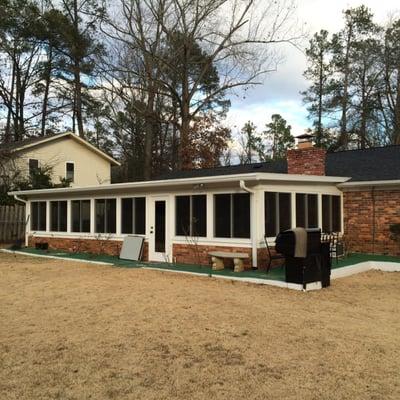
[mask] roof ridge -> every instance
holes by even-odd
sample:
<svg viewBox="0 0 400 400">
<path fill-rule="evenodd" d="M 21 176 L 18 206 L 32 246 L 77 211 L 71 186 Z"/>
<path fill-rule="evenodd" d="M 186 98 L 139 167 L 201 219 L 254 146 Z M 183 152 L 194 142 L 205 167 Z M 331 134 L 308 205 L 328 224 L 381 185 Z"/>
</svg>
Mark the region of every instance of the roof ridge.
<svg viewBox="0 0 400 400">
<path fill-rule="evenodd" d="M 380 146 L 375 146 L 362 149 L 350 149 L 335 151 L 328 151 L 327 155 L 328 154 L 344 153 L 351 152 L 358 152 L 371 151 L 376 150 L 389 148 L 394 147 L 400 147 L 400 144 L 388 144 L 390 145 Z"/>
</svg>

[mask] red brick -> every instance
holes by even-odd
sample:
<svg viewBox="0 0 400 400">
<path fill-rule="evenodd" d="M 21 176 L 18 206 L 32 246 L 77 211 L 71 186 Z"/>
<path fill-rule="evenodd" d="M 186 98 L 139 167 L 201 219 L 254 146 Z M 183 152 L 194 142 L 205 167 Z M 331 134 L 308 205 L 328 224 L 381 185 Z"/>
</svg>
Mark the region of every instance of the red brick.
<svg viewBox="0 0 400 400">
<path fill-rule="evenodd" d="M 308 148 L 298 149 L 292 149 L 287 152 L 288 173 L 291 174 L 316 175 L 325 175 L 326 150 L 319 148 L 313 147 Z"/>
</svg>

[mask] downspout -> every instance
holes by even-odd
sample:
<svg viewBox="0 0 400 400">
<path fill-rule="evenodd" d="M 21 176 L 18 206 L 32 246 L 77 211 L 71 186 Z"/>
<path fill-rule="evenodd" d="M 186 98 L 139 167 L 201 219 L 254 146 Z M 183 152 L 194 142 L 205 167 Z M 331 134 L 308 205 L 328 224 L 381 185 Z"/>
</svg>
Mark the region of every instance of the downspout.
<svg viewBox="0 0 400 400">
<path fill-rule="evenodd" d="M 13 194 L 15 200 L 19 201 L 23 203 L 24 203 L 25 207 L 25 245 L 27 248 L 28 244 L 27 226 L 27 225 L 29 221 L 28 220 L 26 217 L 27 211 L 27 201 L 21 198 L 16 194 Z"/>
<path fill-rule="evenodd" d="M 251 195 L 253 195 L 254 200 L 253 202 L 253 206 L 251 205 L 250 227 L 251 231 L 251 236 L 252 256 L 252 266 L 253 268 L 257 268 L 257 241 L 256 234 L 257 230 L 256 211 L 257 209 L 255 191 L 247 187 L 244 181 L 240 179 L 239 184 L 239 185 L 241 189 L 247 192 Z"/>
</svg>

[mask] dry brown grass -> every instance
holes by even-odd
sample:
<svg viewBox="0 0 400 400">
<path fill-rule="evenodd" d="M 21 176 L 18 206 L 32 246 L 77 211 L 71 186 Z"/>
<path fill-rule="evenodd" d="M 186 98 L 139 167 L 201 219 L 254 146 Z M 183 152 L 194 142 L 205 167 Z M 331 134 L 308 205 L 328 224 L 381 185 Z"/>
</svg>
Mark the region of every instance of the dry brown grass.
<svg viewBox="0 0 400 400">
<path fill-rule="evenodd" d="M 0 254 L 0 399 L 283 399 L 400 399 L 399 313 L 400 297 L 400 273 L 370 272 L 335 281 L 333 286 L 323 291 L 304 293 L 269 287 L 152 271 L 121 269 L 101 266 Z"/>
</svg>

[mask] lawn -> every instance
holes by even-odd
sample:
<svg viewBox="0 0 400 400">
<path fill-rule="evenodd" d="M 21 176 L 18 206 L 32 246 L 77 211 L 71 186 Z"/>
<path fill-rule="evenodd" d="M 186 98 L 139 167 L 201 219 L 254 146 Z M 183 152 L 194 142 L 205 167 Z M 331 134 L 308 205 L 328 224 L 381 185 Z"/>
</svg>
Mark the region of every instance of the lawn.
<svg viewBox="0 0 400 400">
<path fill-rule="evenodd" d="M 400 399 L 400 274 L 372 271 L 333 281 L 329 289 L 305 293 L 283 289 L 167 272 L 83 264 L 70 261 L 35 258 L 0 253 L 0 399 L 273 399 Z"/>
</svg>

